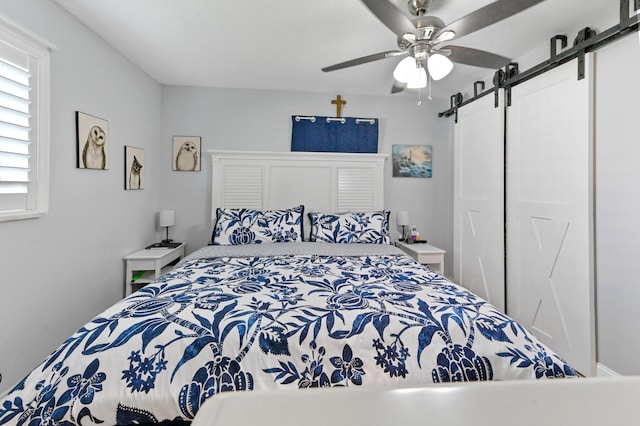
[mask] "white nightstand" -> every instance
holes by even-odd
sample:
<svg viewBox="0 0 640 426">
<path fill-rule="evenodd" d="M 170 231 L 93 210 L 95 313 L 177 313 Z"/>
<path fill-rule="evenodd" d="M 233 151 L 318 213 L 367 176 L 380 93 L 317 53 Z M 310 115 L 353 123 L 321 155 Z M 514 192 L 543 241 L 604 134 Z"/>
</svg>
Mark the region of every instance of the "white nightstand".
<svg viewBox="0 0 640 426">
<path fill-rule="evenodd" d="M 125 296 L 130 295 L 133 291 L 133 287 L 147 284 L 160 277 L 167 270 L 163 270 L 167 265 L 184 257 L 185 251 L 185 243 L 175 248 L 157 248 L 140 250 L 124 257 L 126 264 L 125 287 Z"/>
<path fill-rule="evenodd" d="M 397 246 L 421 264 L 430 265 L 438 265 L 438 269 L 435 271 L 444 276 L 444 256 L 447 252 L 444 250 L 426 243 L 419 243 L 409 244 L 401 242 L 396 242 Z"/>
</svg>

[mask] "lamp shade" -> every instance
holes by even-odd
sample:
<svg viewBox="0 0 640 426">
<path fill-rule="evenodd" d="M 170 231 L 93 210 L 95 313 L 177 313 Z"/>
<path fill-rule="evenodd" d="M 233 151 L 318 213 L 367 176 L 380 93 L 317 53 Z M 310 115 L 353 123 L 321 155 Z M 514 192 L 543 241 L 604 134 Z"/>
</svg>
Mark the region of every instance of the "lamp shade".
<svg viewBox="0 0 640 426">
<path fill-rule="evenodd" d="M 416 67 L 416 63 L 414 57 L 406 57 L 400 61 L 394 70 L 393 75 L 396 80 L 403 83 L 407 83 L 411 78 L 412 73 L 415 73 Z"/>
<path fill-rule="evenodd" d="M 407 211 L 399 211 L 397 214 L 397 224 L 401 226 L 408 226 L 409 224 L 409 212 Z"/>
<path fill-rule="evenodd" d="M 427 76 L 426 72 L 424 68 L 420 67 L 415 69 L 410 80 L 407 83 L 407 88 L 414 89 L 427 87 Z"/>
<path fill-rule="evenodd" d="M 439 54 L 432 54 L 429 58 L 427 64 L 428 69 L 431 76 L 435 80 L 439 80 L 443 78 L 449 74 L 453 68 L 453 64 L 450 59 L 443 55 Z"/>
<path fill-rule="evenodd" d="M 412 57 L 406 57 L 398 63 L 393 73 L 394 78 L 398 81 L 407 84 L 407 88 L 415 89 L 416 88 L 422 88 L 427 86 L 427 77 L 426 72 L 422 66 Z"/>
<path fill-rule="evenodd" d="M 175 214 L 173 210 L 161 210 L 159 216 L 159 226 L 162 227 L 169 227 L 174 226 L 175 220 Z"/>
</svg>

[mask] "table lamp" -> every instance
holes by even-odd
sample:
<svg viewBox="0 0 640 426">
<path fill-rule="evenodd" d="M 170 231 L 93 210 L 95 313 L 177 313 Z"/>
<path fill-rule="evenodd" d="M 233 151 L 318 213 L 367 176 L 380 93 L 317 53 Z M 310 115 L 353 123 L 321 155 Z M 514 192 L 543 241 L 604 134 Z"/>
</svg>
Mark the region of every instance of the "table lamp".
<svg viewBox="0 0 640 426">
<path fill-rule="evenodd" d="M 397 225 L 402 226 L 402 235 L 400 241 L 405 242 L 406 240 L 406 228 L 409 224 L 409 212 L 407 211 L 398 211 L 397 216 Z"/>
<path fill-rule="evenodd" d="M 169 233 L 168 231 L 169 227 L 174 226 L 175 222 L 175 212 L 172 210 L 162 210 L 159 214 L 159 227 L 166 227 L 166 239 L 161 242 L 164 243 L 170 243 L 174 242 L 169 238 Z"/>
</svg>

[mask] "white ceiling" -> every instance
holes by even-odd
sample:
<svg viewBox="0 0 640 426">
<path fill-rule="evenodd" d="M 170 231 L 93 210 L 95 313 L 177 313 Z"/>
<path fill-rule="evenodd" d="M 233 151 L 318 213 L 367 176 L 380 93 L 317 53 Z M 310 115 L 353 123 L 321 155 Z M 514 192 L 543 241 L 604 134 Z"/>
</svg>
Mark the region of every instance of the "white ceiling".
<svg viewBox="0 0 640 426">
<path fill-rule="evenodd" d="M 384 25 L 358 0 L 54 0 L 161 84 L 315 92 L 347 95 L 352 94 L 388 95 L 393 81 L 392 72 L 399 58 L 391 58 L 329 73 L 322 72 L 320 68 L 350 59 L 397 48 L 395 35 Z M 456 40 L 451 43 L 481 49 L 515 59 L 546 42 L 556 34 L 567 34 L 571 43 L 579 28 L 593 25 L 593 20 L 606 16 L 616 18 L 620 2 L 613 0 L 547 0 L 542 3 L 492 26 Z M 493 74 L 492 70 L 456 64 L 453 73 L 433 86 L 433 96 L 446 98 L 477 80 Z M 494 0 L 436 0 L 430 13 L 449 23 L 489 3 Z M 406 0 L 389 0 L 403 10 L 407 11 Z"/>
</svg>

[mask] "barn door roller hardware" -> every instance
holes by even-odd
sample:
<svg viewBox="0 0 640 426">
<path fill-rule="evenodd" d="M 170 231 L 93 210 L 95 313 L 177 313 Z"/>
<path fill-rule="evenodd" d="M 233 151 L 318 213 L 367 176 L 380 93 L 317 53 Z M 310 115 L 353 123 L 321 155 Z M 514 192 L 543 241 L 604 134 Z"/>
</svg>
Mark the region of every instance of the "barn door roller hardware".
<svg viewBox="0 0 640 426">
<path fill-rule="evenodd" d="M 506 72 L 506 80 L 504 84 L 506 96 L 507 98 L 506 102 L 506 106 L 511 106 L 511 89 L 514 84 L 510 83 L 513 81 L 517 81 L 519 74 L 519 67 L 517 63 L 510 63 L 506 68 L 505 66 Z"/>
<path fill-rule="evenodd" d="M 596 33 L 595 31 L 588 27 L 586 27 L 579 31 L 577 36 L 574 41 L 574 47 L 578 48 L 581 46 L 585 46 L 585 49 L 579 50 L 578 61 L 578 79 L 580 80 L 585 77 L 585 57 L 587 42 L 591 38 L 595 37 Z"/>
<path fill-rule="evenodd" d="M 448 110 L 438 113 L 439 117 L 448 117 L 456 113 L 458 108 L 491 93 L 495 93 L 496 99 L 495 105 L 497 106 L 498 89 L 502 87 L 506 89 L 508 107 L 510 103 L 510 90 L 514 86 L 537 76 L 547 71 L 578 57 L 578 79 L 584 78 L 584 57 L 586 53 L 593 51 L 616 40 L 629 33 L 639 31 L 640 21 L 640 0 L 620 0 L 620 23 L 598 34 L 588 26 L 579 31 L 574 41 L 573 46 L 567 49 L 568 41 L 566 35 L 556 35 L 550 39 L 550 59 L 526 71 L 520 73 L 515 63 L 509 64 L 504 71 L 498 70 L 493 76 L 494 87 L 478 93 L 477 86 L 478 82 L 474 83 L 474 96 L 467 100 L 463 100 Z M 633 15 L 631 11 L 631 3 L 633 3 Z M 559 43 L 561 52 L 557 51 Z M 505 75 L 498 74 L 502 71 Z"/>
<path fill-rule="evenodd" d="M 459 106 L 461 106 L 463 99 L 463 95 L 459 92 L 450 97 L 450 111 L 455 115 L 454 120 L 456 124 L 458 120 L 458 114 L 457 114 Z"/>
<path fill-rule="evenodd" d="M 503 87 L 506 80 L 506 74 L 504 70 L 501 69 L 496 71 L 493 78 L 494 90 L 494 108 L 497 108 L 499 105 L 499 88 Z"/>
</svg>

